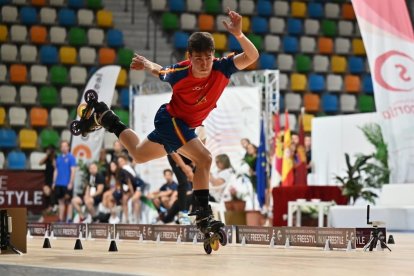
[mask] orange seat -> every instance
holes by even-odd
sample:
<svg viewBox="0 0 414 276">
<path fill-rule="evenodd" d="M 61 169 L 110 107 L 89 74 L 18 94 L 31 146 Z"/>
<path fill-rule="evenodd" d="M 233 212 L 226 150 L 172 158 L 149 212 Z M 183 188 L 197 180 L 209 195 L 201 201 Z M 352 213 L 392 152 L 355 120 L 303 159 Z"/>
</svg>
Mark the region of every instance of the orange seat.
<svg viewBox="0 0 414 276">
<path fill-rule="evenodd" d="M 8 38 L 8 30 L 6 25 L 0 25 L 0 42 L 6 42 Z"/>
<path fill-rule="evenodd" d="M 319 52 L 323 54 L 331 54 L 333 51 L 333 40 L 330 38 L 324 37 L 320 37 L 318 40 L 318 44 Z"/>
<path fill-rule="evenodd" d="M 352 40 L 352 44 L 353 54 L 356 55 L 364 55 L 365 57 L 366 53 L 365 48 L 362 39 L 356 38 L 355 38 Z"/>
<path fill-rule="evenodd" d="M 354 93 L 359 93 L 361 84 L 360 81 L 360 77 L 355 75 L 346 75 L 345 78 L 345 89 L 347 92 Z"/>
<path fill-rule="evenodd" d="M 31 129 L 21 129 L 19 133 L 19 144 L 21 149 L 33 149 L 37 148 L 37 140 L 38 136 L 36 131 Z"/>
<path fill-rule="evenodd" d="M 352 4 L 348 3 L 344 3 L 342 6 L 342 18 L 349 20 L 354 20 L 356 18 L 354 10 L 352 6 Z"/>
<path fill-rule="evenodd" d="M 32 43 L 37 44 L 44 44 L 46 43 L 47 35 L 47 29 L 43 26 L 32 26 L 30 30 L 30 36 Z"/>
<path fill-rule="evenodd" d="M 251 26 L 250 18 L 247 16 L 243 16 L 242 19 L 242 31 L 245 33 L 250 33 L 250 24 Z"/>
<path fill-rule="evenodd" d="M 200 14 L 198 18 L 198 26 L 200 31 L 214 31 L 214 16 L 206 14 Z"/>
<path fill-rule="evenodd" d="M 45 6 L 46 4 L 46 0 L 31 0 L 31 4 L 34 6 Z"/>
<path fill-rule="evenodd" d="M 104 65 L 109 64 L 113 64 L 115 63 L 116 55 L 115 50 L 111 48 L 100 48 L 99 51 L 99 56 L 98 61 L 99 59 L 99 64 Z"/>
<path fill-rule="evenodd" d="M 226 51 L 227 49 L 227 36 L 225 34 L 221 33 L 214 33 L 212 34 L 215 44 L 215 49 L 221 51 Z"/>
<path fill-rule="evenodd" d="M 308 112 L 319 112 L 320 108 L 320 100 L 319 95 L 310 93 L 308 93 L 304 95 L 304 103 L 305 111 Z"/>
<path fill-rule="evenodd" d="M 36 127 L 46 127 L 48 124 L 48 113 L 46 108 L 37 107 L 33 107 L 30 111 L 30 116 L 31 126 Z"/>
<path fill-rule="evenodd" d="M 118 86 L 125 86 L 127 82 L 127 73 L 125 69 L 123 68 L 122 68 L 119 73 L 116 84 Z"/>
<path fill-rule="evenodd" d="M 25 65 L 17 64 L 12 64 L 10 67 L 10 73 L 9 71 L 10 77 L 10 82 L 13 83 L 22 84 L 27 82 L 27 69 Z"/>
<path fill-rule="evenodd" d="M 60 48 L 59 52 L 60 62 L 63 64 L 76 64 L 77 62 L 77 53 L 76 48 L 72 47 L 64 46 Z"/>
</svg>

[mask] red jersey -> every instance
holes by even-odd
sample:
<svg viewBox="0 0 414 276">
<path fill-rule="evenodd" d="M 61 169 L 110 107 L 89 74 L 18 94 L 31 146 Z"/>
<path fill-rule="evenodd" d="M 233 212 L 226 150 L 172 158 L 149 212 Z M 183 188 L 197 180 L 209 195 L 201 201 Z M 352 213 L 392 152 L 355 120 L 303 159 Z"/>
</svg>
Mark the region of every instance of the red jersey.
<svg viewBox="0 0 414 276">
<path fill-rule="evenodd" d="M 231 75 L 238 70 L 235 66 L 233 60 L 233 56 L 218 59 L 217 57 L 213 61 L 212 71 L 209 76 L 205 78 L 196 78 L 192 75 L 191 68 L 191 62 L 186 60 L 176 64 L 162 68 L 159 75 L 160 79 L 171 84 L 173 91 L 172 97 L 167 106 L 167 110 L 172 117 L 176 117 L 186 122 L 189 127 L 194 128 L 201 125 L 204 120 L 215 107 L 217 102 L 228 83 Z"/>
</svg>

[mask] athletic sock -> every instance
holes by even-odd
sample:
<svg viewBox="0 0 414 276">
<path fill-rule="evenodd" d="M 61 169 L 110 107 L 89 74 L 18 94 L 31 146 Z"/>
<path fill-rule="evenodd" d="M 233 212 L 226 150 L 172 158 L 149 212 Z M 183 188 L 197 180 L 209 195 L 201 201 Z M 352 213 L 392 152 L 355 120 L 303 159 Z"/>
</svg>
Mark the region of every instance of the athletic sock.
<svg viewBox="0 0 414 276">
<path fill-rule="evenodd" d="M 196 201 L 199 205 L 199 207 L 201 207 L 204 209 L 208 207 L 209 195 L 209 190 L 207 189 L 204 189 L 200 190 L 194 190 L 194 196 Z"/>
<path fill-rule="evenodd" d="M 124 125 L 120 120 L 119 122 L 117 122 L 113 128 L 113 131 L 115 135 L 119 138 L 120 134 L 125 130 L 128 128 L 128 127 Z"/>
</svg>

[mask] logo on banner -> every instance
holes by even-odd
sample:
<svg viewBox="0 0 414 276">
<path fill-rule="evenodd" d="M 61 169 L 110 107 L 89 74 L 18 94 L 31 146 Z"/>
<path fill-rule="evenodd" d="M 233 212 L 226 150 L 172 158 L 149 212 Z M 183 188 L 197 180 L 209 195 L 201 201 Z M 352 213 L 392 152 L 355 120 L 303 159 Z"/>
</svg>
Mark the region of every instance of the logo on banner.
<svg viewBox="0 0 414 276">
<path fill-rule="evenodd" d="M 410 56 L 405 53 L 398 51 L 393 50 L 385 53 L 377 57 L 374 68 L 376 81 L 379 85 L 388 90 L 394 92 L 409 92 L 414 90 L 414 59 Z"/>
<path fill-rule="evenodd" d="M 80 145 L 76 145 L 73 150 L 73 154 L 75 157 L 76 158 L 80 158 L 85 159 L 83 158 L 89 159 L 92 157 L 92 153 L 90 147 L 84 144 L 78 144 Z"/>
</svg>

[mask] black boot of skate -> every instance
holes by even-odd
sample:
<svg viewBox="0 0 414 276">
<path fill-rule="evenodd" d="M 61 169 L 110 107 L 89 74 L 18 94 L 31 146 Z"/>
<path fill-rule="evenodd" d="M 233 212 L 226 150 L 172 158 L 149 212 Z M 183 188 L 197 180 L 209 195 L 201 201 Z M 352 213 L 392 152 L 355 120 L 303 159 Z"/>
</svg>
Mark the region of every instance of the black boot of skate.
<svg viewBox="0 0 414 276">
<path fill-rule="evenodd" d="M 199 230 L 204 234 L 206 234 L 212 232 L 218 232 L 224 225 L 221 221 L 215 220 L 213 215 L 212 210 L 210 205 L 209 204 L 206 208 L 200 207 L 195 211 L 194 211 L 188 215 L 191 216 L 195 215 L 196 217 L 196 225 Z"/>
<path fill-rule="evenodd" d="M 122 123 L 117 115 L 111 110 L 109 108 L 104 102 L 96 102 L 94 105 L 94 109 L 97 115 L 97 123 L 102 126 L 108 131 L 112 133 L 115 133 L 119 138 L 119 134 L 124 130 L 128 128 Z"/>
</svg>

